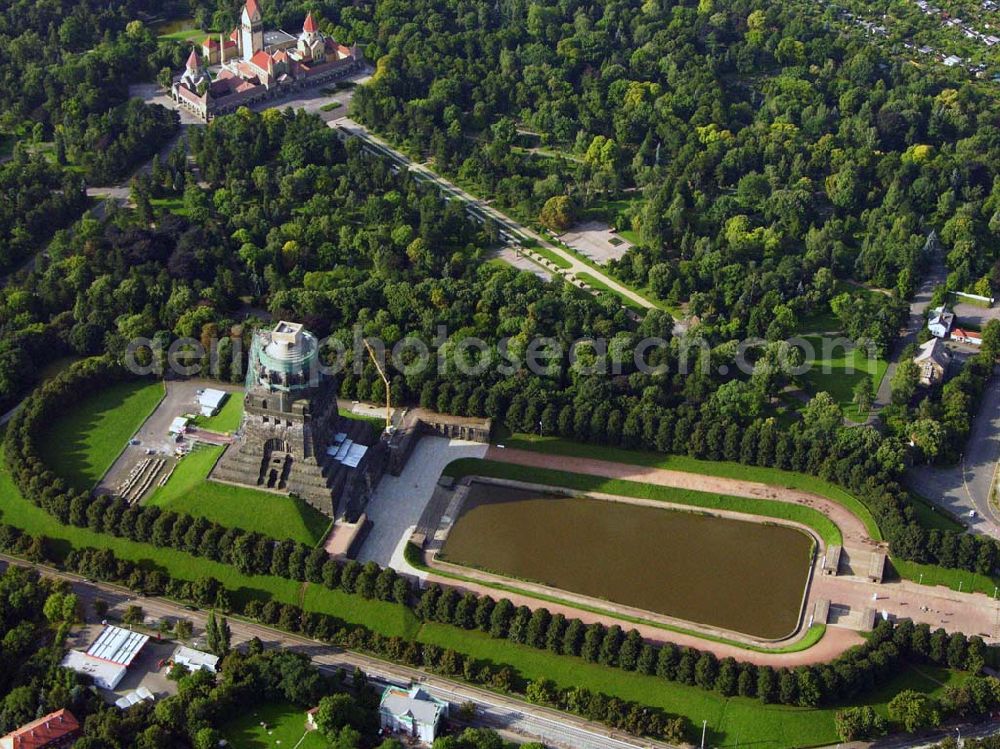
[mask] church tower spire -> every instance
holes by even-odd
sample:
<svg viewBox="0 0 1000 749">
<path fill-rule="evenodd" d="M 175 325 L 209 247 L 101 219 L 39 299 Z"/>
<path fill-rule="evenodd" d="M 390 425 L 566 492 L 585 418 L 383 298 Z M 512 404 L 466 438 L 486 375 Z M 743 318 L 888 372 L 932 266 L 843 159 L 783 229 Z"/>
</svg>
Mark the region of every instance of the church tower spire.
<svg viewBox="0 0 1000 749">
<path fill-rule="evenodd" d="M 246 0 L 241 16 L 241 48 L 243 60 L 248 60 L 264 48 L 263 39 L 263 26 L 262 15 L 256 0 Z"/>
</svg>

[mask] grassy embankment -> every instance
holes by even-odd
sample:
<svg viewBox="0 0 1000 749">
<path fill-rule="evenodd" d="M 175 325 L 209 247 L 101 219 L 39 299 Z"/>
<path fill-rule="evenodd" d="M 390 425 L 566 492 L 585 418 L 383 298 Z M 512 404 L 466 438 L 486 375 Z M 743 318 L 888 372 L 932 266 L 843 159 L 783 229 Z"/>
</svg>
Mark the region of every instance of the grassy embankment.
<svg viewBox="0 0 1000 749">
<path fill-rule="evenodd" d="M 622 463 L 761 483 L 818 494 L 845 506 L 860 518 L 870 536 L 876 540 L 882 540 L 882 535 L 872 514 L 864 504 L 838 486 L 813 476 L 774 468 L 751 466 L 725 461 L 709 461 L 683 456 L 586 444 L 554 437 L 544 437 L 519 433 L 502 439 L 506 447 L 558 455 L 596 459 Z"/>
<path fill-rule="evenodd" d="M 388 635 L 398 635 L 457 649 L 473 657 L 513 666 L 523 678 L 551 678 L 561 687 L 584 687 L 663 708 L 672 713 L 686 716 L 694 726 L 709 720 L 709 741 L 718 746 L 754 743 L 765 749 L 826 744 L 837 740 L 833 720 L 836 708 L 806 709 L 763 705 L 753 699 L 729 698 L 706 691 L 545 652 L 441 624 L 419 622 L 410 611 L 399 605 L 373 601 L 312 585 L 307 586 L 277 577 L 242 575 L 233 568 L 172 549 L 165 549 L 99 534 L 86 529 L 64 526 L 21 496 L 5 470 L 0 470 L 0 519 L 31 533 L 49 536 L 57 553 L 64 555 L 73 547 L 110 547 L 119 557 L 162 569 L 177 578 L 192 580 L 211 574 L 232 591 L 234 600 L 241 601 L 253 597 L 302 604 L 308 609 L 330 613 Z M 868 699 L 884 715 L 887 702 L 895 692 L 909 687 L 939 695 L 945 684 L 959 681 L 964 675 L 938 670 L 910 668 Z M 114 437 L 118 445 L 130 434 L 127 426 Z"/>
<path fill-rule="evenodd" d="M 241 422 L 243 414 L 243 405 L 242 392 L 229 394 L 216 416 L 207 417 L 199 414 L 194 418 L 194 423 L 198 428 L 221 433 L 231 433 L 237 430 Z"/>
<path fill-rule="evenodd" d="M 223 448 L 214 446 L 201 446 L 182 458 L 164 486 L 156 488 L 146 502 L 172 510 L 206 518 L 227 527 L 238 527 L 259 532 L 278 539 L 290 538 L 313 547 L 324 539 L 332 522 L 329 518 L 300 499 L 257 490 L 209 481 L 207 476 L 222 453 Z"/>
<path fill-rule="evenodd" d="M 45 463 L 77 489 L 88 490 L 95 486 L 115 461 L 133 435 L 153 411 L 166 394 L 162 382 L 128 381 L 114 384 L 84 399 L 77 407 L 51 426 L 41 444 L 41 456 Z"/>
</svg>

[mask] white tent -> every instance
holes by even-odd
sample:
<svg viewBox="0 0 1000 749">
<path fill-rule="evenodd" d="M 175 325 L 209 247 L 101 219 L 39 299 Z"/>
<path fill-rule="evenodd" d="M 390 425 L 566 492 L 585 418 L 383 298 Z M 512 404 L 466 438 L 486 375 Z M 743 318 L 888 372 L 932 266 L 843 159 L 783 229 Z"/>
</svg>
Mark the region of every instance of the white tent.
<svg viewBox="0 0 1000 749">
<path fill-rule="evenodd" d="M 198 400 L 202 415 L 208 417 L 216 415 L 227 397 L 229 393 L 217 389 L 207 388 L 198 396 Z"/>
</svg>

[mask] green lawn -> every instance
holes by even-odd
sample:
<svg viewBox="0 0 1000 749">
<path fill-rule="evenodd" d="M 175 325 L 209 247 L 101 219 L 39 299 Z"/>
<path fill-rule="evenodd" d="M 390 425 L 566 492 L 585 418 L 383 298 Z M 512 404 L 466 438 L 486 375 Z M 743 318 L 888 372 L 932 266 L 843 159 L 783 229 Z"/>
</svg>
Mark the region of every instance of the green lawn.
<svg viewBox="0 0 1000 749">
<path fill-rule="evenodd" d="M 372 426 L 376 433 L 381 433 L 385 428 L 385 421 L 384 417 L 376 417 L 354 413 L 348 409 L 338 409 L 339 415 L 345 418 L 353 420 L 366 422 Z"/>
<path fill-rule="evenodd" d="M 94 532 L 87 529 L 64 525 L 40 508 L 25 499 L 14 485 L 0 454 L 0 521 L 13 525 L 33 535 L 43 535 L 50 539 L 50 547 L 55 556 L 62 560 L 73 548 L 109 548 L 120 558 L 141 564 L 144 568 L 159 569 L 178 579 L 193 581 L 205 576 L 216 577 L 230 592 L 234 603 L 253 599 L 266 600 L 272 598 L 284 603 L 301 604 L 304 586 L 307 605 L 313 610 L 335 615 L 351 623 L 362 624 L 387 636 L 412 636 L 417 630 L 417 620 L 410 610 L 400 605 L 364 599 L 358 596 L 273 576 L 244 575 L 231 566 L 169 548 L 162 548 Z"/>
<path fill-rule="evenodd" d="M 159 41 L 200 41 L 211 34 L 217 37 L 218 31 L 207 32 L 195 26 L 194 19 L 190 17 L 172 19 L 155 24 L 152 28 L 152 33 L 156 35 Z"/>
<path fill-rule="evenodd" d="M 943 585 L 952 590 L 966 592 L 979 592 L 993 597 L 997 588 L 1000 584 L 1000 575 L 994 576 L 989 576 L 957 569 L 949 569 L 933 565 L 921 564 L 891 557 L 891 565 L 899 577 L 930 586 Z M 979 633 L 969 632 L 970 635 Z"/>
<path fill-rule="evenodd" d="M 194 424 L 199 428 L 222 433 L 231 433 L 237 430 L 242 419 L 244 403 L 240 393 L 230 393 L 217 414 L 211 417 L 206 417 L 199 414 L 194 418 Z"/>
<path fill-rule="evenodd" d="M 187 216 L 189 212 L 185 205 L 182 197 L 176 196 L 177 197 L 155 198 L 150 198 L 150 204 L 160 212 L 167 212 L 175 214 L 179 216 Z"/>
<path fill-rule="evenodd" d="M 257 531 L 279 539 L 290 538 L 309 545 L 315 545 L 323 540 L 331 523 L 329 518 L 300 499 L 211 481 L 206 478 L 223 451 L 223 447 L 201 446 L 180 460 L 166 485 L 156 488 L 147 502 L 177 511 L 207 518 L 227 527 L 237 527 Z"/>
<path fill-rule="evenodd" d="M 624 236 L 626 231 L 631 231 L 629 226 L 616 226 L 617 218 L 620 213 L 628 210 L 635 204 L 641 204 L 643 200 L 642 196 L 630 198 L 606 199 L 596 201 L 593 205 L 582 212 L 581 220 L 595 220 L 604 222 L 616 228 L 618 234 Z M 627 237 L 623 237 L 628 241 L 633 242 Z"/>
<path fill-rule="evenodd" d="M 634 311 L 644 314 L 647 310 L 647 308 L 630 298 L 620 294 L 602 281 L 591 274 L 586 272 L 576 272 L 576 277 L 587 284 L 592 288 L 604 294 L 611 295 L 615 297 L 625 306 Z"/>
<path fill-rule="evenodd" d="M 713 476 L 751 481 L 815 493 L 844 505 L 861 519 L 871 537 L 876 540 L 881 540 L 882 536 L 870 511 L 857 499 L 836 485 L 810 475 L 767 467 L 749 466 L 734 462 L 701 460 L 689 457 L 579 443 L 555 437 L 543 437 L 519 433 L 504 439 L 504 445 L 509 447 L 559 455 L 584 457 Z"/>
<path fill-rule="evenodd" d="M 289 703 L 272 703 L 253 707 L 243 711 L 238 717 L 223 724 L 221 730 L 229 745 L 237 749 L 326 749 L 330 743 L 317 731 L 306 731 L 306 720 L 305 711 Z"/>
<path fill-rule="evenodd" d="M 85 398 L 71 411 L 55 422 L 47 431 L 41 442 L 41 454 L 45 463 L 77 489 L 89 490 L 101 479 L 124 448 L 132 436 L 152 412 L 165 394 L 164 383 L 134 380 L 114 384 L 98 393 Z"/>
<path fill-rule="evenodd" d="M 490 662 L 512 664 L 525 679 L 549 678 L 561 687 L 584 687 L 664 709 L 670 713 L 686 716 L 697 730 L 704 719 L 708 721 L 706 745 L 717 747 L 754 747 L 758 749 L 780 749 L 784 747 L 828 745 L 838 742 L 833 719 L 838 707 L 810 709 L 765 705 L 756 700 L 736 697 L 727 698 L 715 693 L 617 669 L 589 663 L 579 658 L 562 656 L 501 640 L 497 640 L 477 631 L 468 631 L 434 623 L 425 623 L 419 632 L 421 641 L 452 648 Z M 920 672 L 908 668 L 870 696 L 867 702 L 884 714 L 888 700 L 901 689 L 911 688 L 939 695 L 944 684 L 961 680 L 965 676 L 942 669 L 922 668 Z"/>
<path fill-rule="evenodd" d="M 858 382 L 867 377 L 872 381 L 873 391 L 877 391 L 889 363 L 883 358 L 871 358 L 862 350 L 851 344 L 847 347 L 836 346 L 827 352 L 823 352 L 823 340 L 818 336 L 806 336 L 805 340 L 814 348 L 814 355 L 806 360 L 813 366 L 800 377 L 805 387 L 814 394 L 823 391 L 830 393 L 849 419 L 860 422 L 865 420 L 866 415 L 860 413 L 853 401 L 853 392 Z"/>
<path fill-rule="evenodd" d="M 929 530 L 936 529 L 945 531 L 964 532 L 967 527 L 954 516 L 945 510 L 937 507 L 930 501 L 911 491 L 908 496 L 915 512 L 916 518 L 920 525 Z"/>
<path fill-rule="evenodd" d="M 822 513 L 812 508 L 775 501 L 724 495 L 630 481 L 492 461 L 475 458 L 461 458 L 450 463 L 445 469 L 444 474 L 456 477 L 475 475 L 510 479 L 581 491 L 596 492 L 672 503 L 687 506 L 744 513 L 801 523 L 810 527 L 828 544 L 842 544 L 842 536 L 838 527 Z"/>
</svg>

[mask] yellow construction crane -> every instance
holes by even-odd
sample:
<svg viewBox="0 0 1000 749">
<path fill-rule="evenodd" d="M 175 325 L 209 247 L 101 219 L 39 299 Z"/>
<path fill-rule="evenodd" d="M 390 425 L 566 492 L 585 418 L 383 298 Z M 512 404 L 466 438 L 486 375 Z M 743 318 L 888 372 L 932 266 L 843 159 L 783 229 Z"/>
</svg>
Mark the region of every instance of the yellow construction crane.
<svg viewBox="0 0 1000 749">
<path fill-rule="evenodd" d="M 390 382 L 378 360 L 372 347 L 366 339 L 362 339 L 371 359 L 375 366 L 385 385 L 386 395 L 386 411 L 385 415 L 386 425 L 386 432 L 391 431 L 391 389 Z"/>
</svg>

